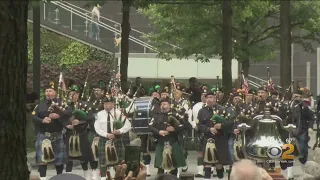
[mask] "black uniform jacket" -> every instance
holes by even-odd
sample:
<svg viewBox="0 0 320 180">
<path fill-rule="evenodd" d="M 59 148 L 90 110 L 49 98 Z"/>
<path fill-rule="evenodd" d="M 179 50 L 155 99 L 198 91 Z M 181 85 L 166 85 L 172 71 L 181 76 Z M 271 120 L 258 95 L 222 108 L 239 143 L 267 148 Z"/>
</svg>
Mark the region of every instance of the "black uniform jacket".
<svg viewBox="0 0 320 180">
<path fill-rule="evenodd" d="M 65 113 L 65 111 L 59 113 L 60 117 L 59 119 L 54 119 L 49 123 L 42 123 L 42 122 L 44 118 L 49 116 L 50 112 L 51 111 L 48 111 L 49 108 L 52 103 L 53 102 L 57 103 L 62 102 L 58 99 L 55 99 L 51 100 L 46 100 L 40 103 L 35 109 L 33 115 L 34 113 L 33 119 L 40 133 L 44 133 L 48 132 L 49 133 L 58 132 L 62 132 L 63 127 L 66 125 L 68 119 Z"/>
<path fill-rule="evenodd" d="M 157 139 L 157 143 L 162 142 L 162 143 L 165 142 L 176 143 L 174 142 L 178 141 L 178 135 L 183 129 L 184 128 L 182 124 L 176 126 L 169 124 L 168 119 L 169 116 L 171 116 L 167 113 L 158 113 L 160 114 L 155 114 L 151 121 L 151 122 L 149 125 L 149 127 L 155 138 Z M 176 129 L 175 130 L 174 132 L 169 132 L 169 134 L 165 136 L 160 136 L 159 133 L 162 129 L 163 130 L 165 131 L 168 126 L 172 126 Z"/>
</svg>

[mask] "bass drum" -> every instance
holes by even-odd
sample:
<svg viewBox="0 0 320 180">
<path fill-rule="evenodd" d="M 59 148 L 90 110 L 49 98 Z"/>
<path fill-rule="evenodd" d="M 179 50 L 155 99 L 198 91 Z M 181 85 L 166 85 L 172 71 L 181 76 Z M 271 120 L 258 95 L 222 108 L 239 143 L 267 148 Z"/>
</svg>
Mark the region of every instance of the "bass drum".
<svg viewBox="0 0 320 180">
<path fill-rule="evenodd" d="M 151 134 L 151 132 L 149 129 L 149 123 L 151 119 L 150 116 L 151 107 L 151 103 L 153 99 L 152 97 L 139 97 L 141 98 L 137 98 L 134 103 L 135 105 L 135 111 L 133 117 L 132 123 L 133 131 L 138 134 Z"/>
</svg>

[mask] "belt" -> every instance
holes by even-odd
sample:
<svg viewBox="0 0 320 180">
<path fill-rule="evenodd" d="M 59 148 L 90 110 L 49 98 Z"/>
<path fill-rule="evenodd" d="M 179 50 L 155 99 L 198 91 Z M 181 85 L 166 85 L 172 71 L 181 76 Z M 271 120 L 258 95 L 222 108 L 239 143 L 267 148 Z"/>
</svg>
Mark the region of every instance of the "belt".
<svg viewBox="0 0 320 180">
<path fill-rule="evenodd" d="M 61 134 L 60 132 L 51 132 L 53 133 L 47 132 L 40 132 L 40 134 L 43 134 L 47 137 L 55 137 Z"/>
<path fill-rule="evenodd" d="M 206 140 L 208 141 L 206 142 L 210 143 L 214 143 L 216 141 L 212 138 L 210 138 Z"/>
</svg>

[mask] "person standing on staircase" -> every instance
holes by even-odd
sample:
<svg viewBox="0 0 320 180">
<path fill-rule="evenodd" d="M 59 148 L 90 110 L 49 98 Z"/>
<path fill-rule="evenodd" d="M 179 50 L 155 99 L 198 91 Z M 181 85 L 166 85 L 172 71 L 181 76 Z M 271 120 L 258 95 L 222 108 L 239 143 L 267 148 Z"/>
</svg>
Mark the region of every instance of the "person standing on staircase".
<svg viewBox="0 0 320 180">
<path fill-rule="evenodd" d="M 96 40 L 101 42 L 100 37 L 100 30 L 99 26 L 100 16 L 100 11 L 101 7 L 98 3 L 96 6 L 95 5 L 92 11 L 92 16 L 91 21 L 92 19 L 91 25 L 92 33 L 91 31 L 92 37 L 93 38 Z"/>
</svg>

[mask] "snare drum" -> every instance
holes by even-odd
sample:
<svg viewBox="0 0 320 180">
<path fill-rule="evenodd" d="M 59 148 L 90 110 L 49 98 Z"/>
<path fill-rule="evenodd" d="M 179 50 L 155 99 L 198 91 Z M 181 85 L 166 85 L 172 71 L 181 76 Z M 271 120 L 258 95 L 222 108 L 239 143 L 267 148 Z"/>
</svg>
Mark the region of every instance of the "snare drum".
<svg viewBox="0 0 320 180">
<path fill-rule="evenodd" d="M 137 98 L 134 103 L 135 103 L 135 110 L 132 122 L 132 126 L 134 130 L 137 134 L 151 134 L 151 132 L 149 129 L 150 116 L 151 104 L 153 98 L 151 97 L 139 97 L 141 98 Z"/>
</svg>

